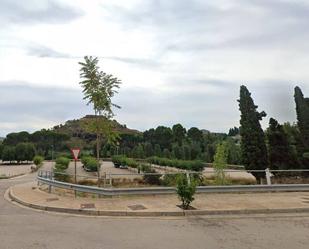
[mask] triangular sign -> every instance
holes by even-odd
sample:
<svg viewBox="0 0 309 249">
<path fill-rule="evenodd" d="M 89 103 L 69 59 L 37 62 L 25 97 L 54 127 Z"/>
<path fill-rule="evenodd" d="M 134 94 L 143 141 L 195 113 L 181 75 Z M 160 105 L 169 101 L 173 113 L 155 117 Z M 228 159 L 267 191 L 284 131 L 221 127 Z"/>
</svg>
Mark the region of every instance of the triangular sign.
<svg viewBox="0 0 309 249">
<path fill-rule="evenodd" d="M 72 148 L 71 151 L 73 155 L 74 159 L 74 160 L 78 160 L 79 152 L 80 154 L 80 149 L 78 148 Z"/>
</svg>

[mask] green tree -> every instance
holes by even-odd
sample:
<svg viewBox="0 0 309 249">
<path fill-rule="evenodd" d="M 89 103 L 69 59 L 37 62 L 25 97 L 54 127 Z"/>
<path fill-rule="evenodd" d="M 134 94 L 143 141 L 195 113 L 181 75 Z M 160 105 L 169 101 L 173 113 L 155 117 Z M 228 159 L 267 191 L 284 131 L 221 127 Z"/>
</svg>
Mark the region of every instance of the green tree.
<svg viewBox="0 0 309 249">
<path fill-rule="evenodd" d="M 120 108 L 121 107 L 113 103 L 111 99 L 117 92 L 117 90 L 120 86 L 121 82 L 115 77 L 100 70 L 98 64 L 98 58 L 85 56 L 84 58 L 84 62 L 79 62 L 80 67 L 80 77 L 82 80 L 80 83 L 83 89 L 84 97 L 88 102 L 87 104 L 92 104 L 94 109 L 95 119 L 93 123 L 89 124 L 90 130 L 95 130 L 96 134 L 96 149 L 97 159 L 99 162 L 100 152 L 100 144 L 102 133 L 107 136 L 109 140 L 114 140 L 115 136 L 112 134 L 112 130 L 110 122 L 109 122 L 114 115 L 112 107 Z M 100 165 L 98 168 L 98 178 L 100 178 Z"/>
<path fill-rule="evenodd" d="M 275 119 L 271 118 L 269 122 L 269 127 L 267 131 L 268 145 L 269 153 L 269 158 L 270 168 L 273 169 L 277 170 L 278 169 L 282 170 L 294 168 L 298 168 L 298 163 L 296 159 L 291 151 L 291 147 L 289 146 L 287 134 L 284 131 L 283 126 L 278 123 Z"/>
<path fill-rule="evenodd" d="M 239 145 L 235 143 L 234 139 L 230 138 L 229 137 L 226 141 L 227 145 L 228 156 L 227 163 L 229 164 L 233 164 L 238 165 L 236 164 L 241 164 L 241 150 Z"/>
<path fill-rule="evenodd" d="M 146 142 L 144 146 L 145 156 L 148 157 L 153 156 L 153 148 L 151 143 L 150 142 Z"/>
<path fill-rule="evenodd" d="M 27 144 L 25 143 L 20 143 L 16 145 L 15 151 L 16 155 L 16 159 L 18 162 L 23 161 L 25 161 L 27 157 Z"/>
<path fill-rule="evenodd" d="M 160 145 L 159 144 L 155 144 L 154 149 L 154 155 L 160 157 L 161 157 L 162 152 L 161 149 Z"/>
<path fill-rule="evenodd" d="M 233 127 L 235 128 L 230 128 L 228 134 L 228 136 L 235 136 L 239 134 L 239 128 L 237 127 Z"/>
<path fill-rule="evenodd" d="M 170 158 L 171 157 L 171 153 L 170 152 L 166 147 L 163 151 L 163 157 L 166 158 Z"/>
<path fill-rule="evenodd" d="M 240 92 L 239 107 L 241 114 L 240 124 L 241 124 L 240 130 L 240 134 L 242 138 L 241 143 L 242 161 L 247 170 L 262 170 L 267 168 L 268 164 L 267 147 L 266 148 L 264 133 L 261 127 L 260 122 L 261 119 L 266 116 L 266 112 L 258 112 L 257 107 L 254 103 L 251 94 L 245 86 L 240 86 Z M 264 174 L 258 173 L 253 173 L 256 178 L 260 179 Z"/>
<path fill-rule="evenodd" d="M 16 158 L 15 147 L 13 146 L 5 146 L 3 147 L 2 156 L 2 160 L 5 161 L 9 161 L 11 164 L 11 162 L 16 160 Z"/>
<path fill-rule="evenodd" d="M 298 148 L 298 152 L 300 152 L 302 157 L 304 153 L 309 152 L 309 98 L 304 98 L 303 94 L 300 88 L 299 87 L 295 87 L 294 99 L 295 99 L 296 106 L 297 122 L 301 136 L 301 144 L 299 144 Z"/>
<path fill-rule="evenodd" d="M 203 134 L 202 131 L 201 131 L 197 128 L 195 127 L 193 127 L 189 129 L 187 133 L 188 138 L 192 140 L 191 141 L 197 142 L 201 142 L 203 138 Z"/>
<path fill-rule="evenodd" d="M 175 126 L 174 124 L 172 128 L 173 136 L 173 141 L 178 143 L 179 146 L 181 146 L 186 135 L 186 129 L 180 124 L 175 124 Z"/>
<path fill-rule="evenodd" d="M 216 177 L 216 182 L 221 185 L 224 185 L 226 180 L 224 171 L 226 168 L 228 157 L 228 147 L 227 142 L 223 142 L 219 144 L 218 143 L 216 153 L 214 157 L 214 159 L 213 166 L 215 171 Z"/>
</svg>

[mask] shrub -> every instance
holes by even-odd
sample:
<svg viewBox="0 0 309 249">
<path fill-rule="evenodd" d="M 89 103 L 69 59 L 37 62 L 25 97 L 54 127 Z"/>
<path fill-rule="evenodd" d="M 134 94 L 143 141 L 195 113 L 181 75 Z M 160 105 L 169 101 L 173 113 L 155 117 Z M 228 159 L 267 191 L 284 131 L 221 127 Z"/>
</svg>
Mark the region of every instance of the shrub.
<svg viewBox="0 0 309 249">
<path fill-rule="evenodd" d="M 157 172 L 148 165 L 144 164 L 141 165 L 140 166 L 140 170 L 144 173 L 146 173 L 143 178 L 144 178 L 145 183 L 153 185 L 160 185 L 161 182 L 160 181 L 161 174 L 157 173 L 158 174 L 154 174 Z M 151 175 L 147 175 L 147 173 L 151 173 Z"/>
<path fill-rule="evenodd" d="M 138 164 L 134 159 L 130 158 L 125 157 L 127 156 L 120 155 L 116 155 L 118 156 L 113 156 L 112 159 L 113 164 L 114 162 L 115 167 L 118 167 L 122 165 L 125 166 L 125 165 L 133 168 L 137 168 L 138 166 Z"/>
<path fill-rule="evenodd" d="M 176 186 L 177 182 L 177 177 L 178 179 L 179 174 L 168 174 L 164 175 L 164 176 L 162 180 L 162 185 L 167 186 Z"/>
<path fill-rule="evenodd" d="M 38 170 L 43 164 L 44 158 L 41 156 L 36 156 L 33 158 L 33 162 L 36 166 L 36 170 Z"/>
<path fill-rule="evenodd" d="M 186 170 L 199 171 L 203 170 L 204 166 L 203 162 L 198 160 L 191 161 L 185 160 L 170 159 L 166 158 L 155 157 L 151 157 L 146 160 L 150 163 L 155 164 L 162 166 L 168 166 Z"/>
<path fill-rule="evenodd" d="M 181 205 L 183 209 L 187 209 L 190 207 L 190 203 L 194 200 L 194 195 L 196 191 L 196 183 L 192 178 L 190 184 L 186 175 L 184 175 L 182 174 L 177 177 L 177 193 L 179 197 L 179 198 L 182 202 L 182 205 Z"/>
<path fill-rule="evenodd" d="M 58 168 L 67 169 L 69 165 L 70 161 L 70 159 L 65 157 L 59 157 L 56 159 L 56 163 L 55 168 Z"/>
<path fill-rule="evenodd" d="M 88 156 L 87 157 L 83 157 L 81 161 L 84 166 L 86 170 L 93 171 L 97 171 L 99 166 L 99 163 L 96 158 Z"/>
</svg>

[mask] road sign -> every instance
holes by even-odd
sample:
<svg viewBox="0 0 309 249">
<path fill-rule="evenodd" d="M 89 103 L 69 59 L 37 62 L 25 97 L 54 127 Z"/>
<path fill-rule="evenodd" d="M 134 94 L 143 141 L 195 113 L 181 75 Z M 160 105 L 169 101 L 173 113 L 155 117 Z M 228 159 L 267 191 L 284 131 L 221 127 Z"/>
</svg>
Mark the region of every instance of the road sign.
<svg viewBox="0 0 309 249">
<path fill-rule="evenodd" d="M 79 152 L 80 154 L 80 149 L 78 148 L 72 148 L 71 151 L 74 158 L 74 160 L 78 160 Z"/>
</svg>

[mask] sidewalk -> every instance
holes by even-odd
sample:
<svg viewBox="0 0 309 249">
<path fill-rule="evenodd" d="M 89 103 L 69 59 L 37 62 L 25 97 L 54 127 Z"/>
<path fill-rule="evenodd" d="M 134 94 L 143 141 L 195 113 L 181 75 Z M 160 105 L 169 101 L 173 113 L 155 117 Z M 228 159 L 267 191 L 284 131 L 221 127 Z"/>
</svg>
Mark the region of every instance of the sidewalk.
<svg viewBox="0 0 309 249">
<path fill-rule="evenodd" d="M 173 216 L 196 215 L 229 214 L 283 213 L 294 212 L 309 212 L 309 192 L 265 193 L 217 194 L 196 194 L 195 200 L 192 204 L 195 210 L 184 211 L 175 205 L 181 204 L 176 195 L 135 196 L 115 197 L 107 197 L 99 198 L 95 196 L 91 197 L 81 197 L 63 196 L 56 194 L 50 194 L 38 188 L 35 182 L 12 186 L 8 192 L 12 200 L 29 207 L 44 210 L 79 214 L 109 216 Z"/>
</svg>

